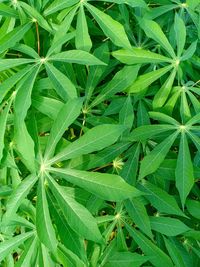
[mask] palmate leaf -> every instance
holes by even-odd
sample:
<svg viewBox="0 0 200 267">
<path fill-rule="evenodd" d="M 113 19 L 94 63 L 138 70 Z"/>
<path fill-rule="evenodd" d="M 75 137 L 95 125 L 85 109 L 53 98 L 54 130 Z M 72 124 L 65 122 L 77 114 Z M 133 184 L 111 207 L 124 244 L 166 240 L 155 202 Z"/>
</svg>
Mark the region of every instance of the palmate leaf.
<svg viewBox="0 0 200 267">
<path fill-rule="evenodd" d="M 95 219 L 87 209 L 83 206 L 77 202 L 70 196 L 67 195 L 61 186 L 59 186 L 48 174 L 48 181 L 50 185 L 51 190 L 53 193 L 66 219 L 71 228 L 77 233 L 81 236 L 90 240 L 92 240 L 95 242 L 101 243 L 102 241 L 102 237 L 100 232 L 97 226 Z"/>
<path fill-rule="evenodd" d="M 78 0 L 10 1 L 0 0 L 0 183 L 0 266 L 83 267 L 176 266 L 181 267 L 200 266 L 199 249 L 200 233 L 198 224 L 200 196 L 198 185 L 200 173 L 200 134 L 199 73 L 200 63 L 198 43 L 199 39 L 199 0 L 178 1 L 162 0 L 151 1 L 139 0 Z"/>
</svg>

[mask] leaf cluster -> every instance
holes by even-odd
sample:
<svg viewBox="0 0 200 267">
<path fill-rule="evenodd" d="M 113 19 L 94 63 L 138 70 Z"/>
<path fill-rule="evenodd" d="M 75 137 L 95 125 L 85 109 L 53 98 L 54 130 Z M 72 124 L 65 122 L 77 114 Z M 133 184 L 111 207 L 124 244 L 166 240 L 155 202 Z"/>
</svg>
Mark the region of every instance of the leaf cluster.
<svg viewBox="0 0 200 267">
<path fill-rule="evenodd" d="M 200 164 L 200 86 L 200 5 L 199 0 L 67 0 L 41 0 L 13 1 L 1 0 L 0 5 L 0 267 L 124 267 L 141 266 L 200 267 L 200 192 L 199 188 Z"/>
</svg>

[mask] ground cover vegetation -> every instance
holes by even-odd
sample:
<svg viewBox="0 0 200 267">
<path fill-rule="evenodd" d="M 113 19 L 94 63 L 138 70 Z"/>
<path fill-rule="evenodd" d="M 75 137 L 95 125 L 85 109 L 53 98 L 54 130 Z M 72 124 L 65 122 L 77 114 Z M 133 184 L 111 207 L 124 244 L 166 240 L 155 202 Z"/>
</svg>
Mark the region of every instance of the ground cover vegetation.
<svg viewBox="0 0 200 267">
<path fill-rule="evenodd" d="M 187 267 L 200 266 L 200 192 L 199 188 L 200 166 L 200 45 L 200 0 L 95 0 L 41 0 L 13 1 L 0 0 L 0 267 L 59 267 L 135 267 L 140 266 Z"/>
</svg>

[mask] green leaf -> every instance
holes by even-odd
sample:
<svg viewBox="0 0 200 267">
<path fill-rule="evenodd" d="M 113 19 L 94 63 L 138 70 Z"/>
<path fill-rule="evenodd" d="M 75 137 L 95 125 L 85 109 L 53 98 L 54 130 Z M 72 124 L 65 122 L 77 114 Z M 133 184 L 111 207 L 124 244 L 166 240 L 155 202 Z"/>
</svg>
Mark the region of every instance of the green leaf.
<svg viewBox="0 0 200 267">
<path fill-rule="evenodd" d="M 136 181 L 137 174 L 138 170 L 139 159 L 141 147 L 140 143 L 137 143 L 133 145 L 131 149 L 131 153 L 128 158 L 128 159 L 124 165 L 120 174 L 125 180 L 127 182 L 131 185 L 135 185 Z"/>
<path fill-rule="evenodd" d="M 125 206 L 127 211 L 129 215 L 132 219 L 135 224 L 148 236 L 152 239 L 153 239 L 153 235 L 152 235 L 150 222 L 149 217 L 147 213 L 146 209 L 142 202 L 139 198 L 133 198 L 135 199 L 128 200 L 125 202 Z"/>
<path fill-rule="evenodd" d="M 52 164 L 56 162 L 74 158 L 81 155 L 88 154 L 92 152 L 100 150 L 116 142 L 119 136 L 121 135 L 125 128 L 121 125 L 112 125 L 106 124 L 104 125 L 100 125 L 93 128 L 89 130 L 82 136 L 78 139 L 70 144 L 59 153 L 52 159 L 48 162 Z"/>
<path fill-rule="evenodd" d="M 159 112 L 150 111 L 149 114 L 150 118 L 153 118 L 151 119 L 157 120 L 162 122 L 171 124 L 175 126 L 177 126 L 173 128 L 176 129 L 178 127 L 180 127 L 180 126 L 179 122 L 175 119 L 171 117 L 170 116 L 163 113 Z"/>
<path fill-rule="evenodd" d="M 98 84 L 99 83 L 102 76 L 105 72 L 106 68 L 106 66 L 102 65 L 99 65 L 95 66 L 91 66 L 90 69 L 88 76 L 86 87 L 86 101 L 88 102 L 92 95 L 95 88 Z M 110 55 L 108 47 L 108 42 L 104 43 L 94 51 L 94 55 L 98 58 L 101 57 L 102 61 L 108 64 L 110 57 Z"/>
<path fill-rule="evenodd" d="M 52 261 L 51 257 L 50 257 L 48 248 L 41 243 L 39 244 L 38 253 L 38 262 L 39 266 L 44 267 L 48 266 L 50 267 L 54 267 L 54 263 Z"/>
<path fill-rule="evenodd" d="M 172 69 L 172 67 L 174 66 L 170 65 L 145 74 L 139 76 L 135 82 L 128 88 L 128 92 L 131 93 L 140 93 L 142 92 L 150 85 L 155 81 L 161 77 L 165 74 Z"/>
<path fill-rule="evenodd" d="M 175 67 L 167 79 L 163 84 L 156 94 L 155 95 L 153 101 L 153 105 L 154 109 L 156 109 L 160 108 L 164 105 L 167 100 L 172 88 L 176 74 L 177 70 L 176 71 Z"/>
<path fill-rule="evenodd" d="M 13 68 L 17 66 L 18 66 L 30 63 L 34 63 L 35 61 L 35 59 L 31 59 L 21 58 L 19 59 L 0 59 L 0 72 L 2 72 L 8 69 Z M 18 72 L 21 73 L 22 73 L 22 71 Z M 18 75 L 16 74 L 15 74 L 16 76 Z"/>
<path fill-rule="evenodd" d="M 191 119 L 187 121 L 186 126 L 188 126 L 189 127 L 194 125 L 195 124 L 199 123 L 200 121 L 200 113 L 199 113 L 195 115 L 191 118 Z"/>
<path fill-rule="evenodd" d="M 136 78 L 139 70 L 140 66 L 136 65 L 137 66 L 125 66 L 122 70 L 118 71 L 110 82 L 102 89 L 100 93 L 89 106 L 89 108 L 91 108 L 99 104 L 103 101 L 113 96 L 114 94 L 125 91 L 131 84 Z"/>
<path fill-rule="evenodd" d="M 177 130 L 176 132 L 172 134 L 155 147 L 149 154 L 145 156 L 141 163 L 140 171 L 139 175 L 139 179 L 141 179 L 146 176 L 156 171 L 165 158 L 170 149 L 173 144 L 179 133 Z"/>
<path fill-rule="evenodd" d="M 184 261 L 180 251 L 173 243 L 174 242 L 172 242 L 166 238 L 164 238 L 165 244 L 170 256 L 173 261 L 175 265 L 175 266 L 180 267 L 185 267 L 187 266 Z"/>
<path fill-rule="evenodd" d="M 1 84 L 0 97 L 0 104 L 4 98 L 9 91 L 9 90 L 13 88 L 15 84 L 25 76 L 32 68 L 32 66 L 28 66 L 24 68 L 20 71 L 8 78 Z"/>
<path fill-rule="evenodd" d="M 185 202 L 186 198 L 190 192 L 194 184 L 194 180 L 193 165 L 191 159 L 190 153 L 186 136 L 184 132 L 182 132 L 181 137 L 177 162 L 177 164 L 175 172 L 176 180 L 176 186 L 179 192 L 180 197 L 183 209 Z"/>
<path fill-rule="evenodd" d="M 200 201 L 189 199 L 186 202 L 186 206 L 189 213 L 195 218 L 200 219 Z"/>
<path fill-rule="evenodd" d="M 112 256 L 108 258 L 108 260 L 104 266 L 107 267 L 130 267 L 134 266 L 135 267 L 139 267 L 144 263 L 149 260 L 149 257 L 140 255 L 136 253 L 126 252 L 115 252 Z"/>
<path fill-rule="evenodd" d="M 32 7 L 24 2 L 20 2 L 20 6 L 27 12 L 27 14 L 31 16 L 32 20 L 36 20 L 37 23 L 44 29 L 49 32 L 52 32 L 52 28 L 50 27 L 48 23 L 38 11 L 33 7 Z"/>
<path fill-rule="evenodd" d="M 125 64 L 132 65 L 132 64 L 155 63 L 168 62 L 172 62 L 172 59 L 166 57 L 150 51 L 138 48 L 134 48 L 127 50 L 125 49 L 119 50 L 112 52 L 112 55 L 121 62 Z"/>
<path fill-rule="evenodd" d="M 29 239 L 28 241 L 30 242 L 26 242 L 26 246 L 24 251 L 22 255 L 15 265 L 15 267 L 24 267 L 31 266 L 32 258 L 33 256 L 34 258 L 34 254 L 36 250 L 37 251 L 38 240 L 36 236 L 34 239 Z"/>
<path fill-rule="evenodd" d="M 28 23 L 28 24 L 17 26 L 19 27 L 14 28 L 11 32 L 7 33 L 4 37 L 0 39 L 0 53 L 2 53 L 8 49 L 11 48 L 18 42 L 22 39 L 24 35 L 31 27 L 31 23 Z"/>
<path fill-rule="evenodd" d="M 27 73 L 23 79 L 23 82 L 21 82 L 16 94 L 15 99 L 14 105 L 15 113 L 15 118 L 18 124 L 22 123 L 25 119 L 28 110 L 31 105 L 31 97 L 32 91 L 37 75 L 39 71 L 40 66 L 35 66 L 28 74 Z"/>
<path fill-rule="evenodd" d="M 56 91 L 61 98 L 66 101 L 68 99 L 77 97 L 76 87 L 74 85 L 68 78 L 66 75 L 65 75 L 51 64 L 50 64 L 46 62 L 45 65 L 46 70 L 49 78 L 53 85 Z"/>
<path fill-rule="evenodd" d="M 62 177 L 68 181 L 75 184 L 96 195 L 103 199 L 111 201 L 121 201 L 128 198 L 136 197 L 142 195 L 140 191 L 126 183 L 120 176 L 112 174 L 93 172 L 82 171 L 71 169 L 63 169 L 50 168 L 49 171 L 57 173 Z"/>
<path fill-rule="evenodd" d="M 119 113 L 119 122 L 120 124 L 125 126 L 130 130 L 132 127 L 134 119 L 134 113 L 132 103 L 131 97 L 128 95 L 126 99 L 122 108 Z"/>
<path fill-rule="evenodd" d="M 9 17 L 13 17 L 18 18 L 18 14 L 16 10 L 6 5 L 7 4 L 0 3 L 0 15 L 2 16 Z"/>
<path fill-rule="evenodd" d="M 50 185 L 51 190 L 53 193 L 63 213 L 66 218 L 68 223 L 73 230 L 81 236 L 95 242 L 102 242 L 102 237 L 94 217 L 91 214 L 86 208 L 77 202 L 70 196 L 67 195 L 63 188 L 56 183 L 51 176 L 48 175 L 48 181 Z"/>
<path fill-rule="evenodd" d="M 0 262 L 13 251 L 17 249 L 19 245 L 20 246 L 23 243 L 28 239 L 34 235 L 34 232 L 30 231 L 32 232 L 23 233 L 11 238 L 10 239 L 0 243 Z"/>
<path fill-rule="evenodd" d="M 76 35 L 74 30 L 73 32 L 65 34 L 65 35 L 60 37 L 59 40 L 55 41 L 53 41 L 53 42 L 48 51 L 47 50 L 47 55 L 46 55 L 47 57 L 51 55 L 57 51 L 58 49 L 59 48 L 65 43 L 69 41 L 75 37 Z"/>
<path fill-rule="evenodd" d="M 85 51 L 79 50 L 71 50 L 63 52 L 53 55 L 46 59 L 49 61 L 57 61 L 61 62 L 74 63 L 86 65 L 106 65 L 106 64 L 91 54 Z"/>
<path fill-rule="evenodd" d="M 35 145 L 27 129 L 25 122 L 15 122 L 15 126 L 14 139 L 15 148 L 21 160 L 25 165 L 29 171 L 34 172 L 35 172 L 35 156 L 34 147 Z"/>
<path fill-rule="evenodd" d="M 197 45 L 197 41 L 193 41 L 195 42 L 192 42 L 190 46 L 184 51 L 180 59 L 182 60 L 180 61 L 184 61 L 187 60 L 193 56 L 196 50 Z"/>
<path fill-rule="evenodd" d="M 138 231 L 126 224 L 126 227 L 129 233 L 142 250 L 147 256 L 151 256 L 151 258 L 149 260 L 153 265 L 157 267 L 164 266 L 173 266 L 173 264 L 171 260 L 168 255 L 164 253 L 161 249 L 148 239 L 142 234 Z"/>
<path fill-rule="evenodd" d="M 64 0 L 54 0 L 48 7 L 46 10 L 45 8 L 44 15 L 47 16 L 56 12 L 63 9 L 74 5 L 80 1 L 78 0 L 68 0 L 67 2 Z"/>
<path fill-rule="evenodd" d="M 134 129 L 127 138 L 130 141 L 144 141 L 144 140 L 152 138 L 152 137 L 160 134 L 167 131 L 173 131 L 176 129 L 175 126 L 167 124 L 161 124 L 159 125 L 153 124 L 151 125 L 144 125 Z"/>
<path fill-rule="evenodd" d="M 119 4 L 126 4 L 132 7 L 141 7 L 145 8 L 147 7 L 147 3 L 146 5 L 145 1 L 141 0 L 106 0 L 106 2 L 109 2 Z M 100 0 L 98 1 L 103 1 L 104 3 L 104 0 Z"/>
<path fill-rule="evenodd" d="M 47 191 L 48 195 L 49 210 L 50 209 L 51 210 L 51 214 L 55 223 L 57 227 L 58 234 L 61 240 L 61 241 L 65 246 L 65 247 L 69 249 L 80 258 L 84 260 L 85 263 L 86 259 L 86 253 L 84 243 L 84 239 L 80 237 L 79 237 L 77 233 L 73 231 L 67 223 L 65 218 L 61 211 L 60 207 L 55 200 L 55 199 L 52 195 L 52 194 Z"/>
<path fill-rule="evenodd" d="M 140 26 L 144 31 L 148 37 L 153 39 L 163 47 L 169 54 L 172 58 L 175 58 L 176 56 L 172 47 L 167 38 L 163 32 L 159 24 L 154 21 L 145 19 L 140 19 L 139 22 Z"/>
<path fill-rule="evenodd" d="M 66 130 L 75 120 L 80 114 L 82 105 L 82 99 L 78 98 L 70 100 L 60 109 L 60 110 L 54 123 L 51 130 L 46 147 L 45 154 L 45 159 L 51 158 L 54 153 L 55 148 L 58 142 L 59 141 Z"/>
<path fill-rule="evenodd" d="M 92 15 L 99 25 L 106 36 L 108 36 L 115 45 L 125 48 L 130 49 L 131 47 L 127 36 L 123 27 L 119 22 L 115 20 L 111 17 L 98 9 L 95 7 L 87 3 L 84 4 L 88 10 Z"/>
<path fill-rule="evenodd" d="M 168 217 L 157 217 L 153 216 L 155 217 L 150 217 L 150 222 L 152 230 L 159 232 L 162 234 L 169 236 L 176 236 L 181 234 L 189 230 L 190 230 L 190 228 L 184 224 L 184 223 L 177 219 Z"/>
<path fill-rule="evenodd" d="M 186 28 L 184 22 L 180 16 L 176 13 L 175 16 L 174 27 L 176 39 L 177 49 L 177 56 L 179 59 L 182 53 L 185 45 L 186 37 Z"/>
<path fill-rule="evenodd" d="M 70 250 L 66 248 L 66 247 L 61 244 L 59 244 L 58 252 L 57 250 L 59 260 L 61 261 L 63 266 L 76 267 L 83 267 L 85 266 L 84 262 L 79 259 L 76 254 L 75 254 Z"/>
<path fill-rule="evenodd" d="M 52 98 L 40 96 L 38 95 L 34 95 L 36 96 L 32 96 L 32 105 L 38 110 L 42 113 L 46 115 L 51 119 L 55 120 L 57 117 L 59 112 L 64 105 L 62 102 Z"/>
<path fill-rule="evenodd" d="M 0 130 L 1 128 L 0 135 L 0 162 L 1 160 L 3 155 L 4 143 L 4 137 L 6 129 L 6 127 L 8 116 L 10 109 L 11 105 L 11 101 L 10 101 L 3 110 L 0 114 Z"/>
<path fill-rule="evenodd" d="M 88 31 L 87 21 L 86 18 L 83 5 L 80 5 L 80 6 L 77 19 L 76 35 L 75 42 L 76 48 L 79 50 L 83 50 L 87 52 L 89 52 L 92 46 L 92 42 L 89 34 Z"/>
<path fill-rule="evenodd" d="M 32 187 L 33 187 L 37 180 L 38 179 L 36 175 L 35 174 L 31 174 L 22 181 L 19 185 L 12 193 L 10 196 L 6 205 L 6 211 L 3 217 L 3 221 L 8 223 L 8 221 L 12 220 L 13 215 L 17 212 L 17 210 L 26 196 L 28 195 Z"/>
<path fill-rule="evenodd" d="M 38 236 L 41 242 L 52 251 L 55 252 L 57 248 L 57 241 L 54 228 L 53 227 L 50 216 L 48 206 L 45 190 L 45 181 L 42 175 L 39 179 L 39 182 L 37 192 L 37 196 L 36 215 L 36 227 Z"/>
<path fill-rule="evenodd" d="M 30 46 L 23 44 L 19 43 L 15 45 L 12 49 L 18 51 L 31 57 L 35 59 L 40 59 L 40 57 L 36 51 L 31 47 L 28 47 Z"/>
<path fill-rule="evenodd" d="M 142 180 L 142 184 L 141 184 L 137 187 L 142 191 L 146 193 L 145 198 L 147 198 L 152 205 L 160 212 L 168 214 L 176 215 L 185 217 L 184 213 L 181 211 L 175 199 L 172 195 L 170 195 L 165 191 L 149 182 Z"/>
</svg>

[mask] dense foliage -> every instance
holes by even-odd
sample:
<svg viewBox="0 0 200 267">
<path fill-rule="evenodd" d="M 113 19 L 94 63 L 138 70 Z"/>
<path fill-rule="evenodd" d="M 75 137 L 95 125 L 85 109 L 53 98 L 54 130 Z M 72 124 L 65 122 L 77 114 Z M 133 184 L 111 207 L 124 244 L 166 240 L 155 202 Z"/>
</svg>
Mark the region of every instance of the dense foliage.
<svg viewBox="0 0 200 267">
<path fill-rule="evenodd" d="M 200 267 L 200 192 L 199 188 L 200 166 L 200 45 L 200 0 L 97 0 L 41 0 L 13 1 L 0 0 L 0 183 L 0 267 L 51 267 L 55 266 L 74 267 L 135 267 L 140 266 L 173 267 Z"/>
</svg>

